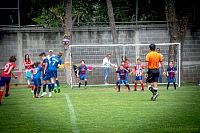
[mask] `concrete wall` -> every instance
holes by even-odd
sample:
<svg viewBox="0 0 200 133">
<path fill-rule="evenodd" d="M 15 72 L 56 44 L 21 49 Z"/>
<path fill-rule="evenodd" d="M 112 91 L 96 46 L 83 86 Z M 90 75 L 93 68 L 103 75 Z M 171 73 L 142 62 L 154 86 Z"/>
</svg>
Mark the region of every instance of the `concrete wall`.
<svg viewBox="0 0 200 133">
<path fill-rule="evenodd" d="M 7 28 L 9 29 L 2 28 L 0 31 L 0 67 L 2 67 L 8 59 L 10 55 L 17 55 L 18 60 L 17 61 L 17 66 L 19 70 L 24 69 L 22 64 L 25 53 L 29 53 L 34 61 L 38 61 L 39 59 L 38 54 L 44 51 L 48 52 L 49 49 L 53 49 L 56 52 L 60 51 L 60 50 L 64 52 L 62 41 L 63 34 L 62 30 L 58 29 L 41 29 L 31 28 L 13 29 Z M 137 31 L 134 26 L 120 26 L 117 28 L 118 32 L 118 37 L 119 43 L 158 43 L 169 42 L 169 38 L 167 29 L 165 25 L 140 25 Z M 197 82 L 200 78 L 200 30 L 193 32 L 189 29 L 188 29 L 185 40 L 185 43 L 183 49 L 183 54 L 182 58 L 183 60 L 182 81 L 187 82 Z M 72 43 L 76 44 L 83 43 L 88 44 L 92 43 L 105 44 L 112 43 L 112 38 L 111 33 L 109 27 L 74 27 Z M 65 72 L 60 72 L 58 76 L 62 76 L 63 81 L 66 80 L 65 76 Z M 21 80 L 22 83 L 25 80 Z"/>
</svg>

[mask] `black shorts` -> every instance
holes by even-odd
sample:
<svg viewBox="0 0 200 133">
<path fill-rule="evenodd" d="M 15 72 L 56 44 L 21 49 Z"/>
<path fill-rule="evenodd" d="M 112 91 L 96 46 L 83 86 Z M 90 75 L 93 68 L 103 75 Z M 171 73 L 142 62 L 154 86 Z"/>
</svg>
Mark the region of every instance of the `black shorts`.
<svg viewBox="0 0 200 133">
<path fill-rule="evenodd" d="M 158 82 L 159 74 L 159 69 L 149 69 L 147 73 L 148 75 L 147 80 L 146 78 L 146 82 L 150 83 L 157 82 Z"/>
</svg>

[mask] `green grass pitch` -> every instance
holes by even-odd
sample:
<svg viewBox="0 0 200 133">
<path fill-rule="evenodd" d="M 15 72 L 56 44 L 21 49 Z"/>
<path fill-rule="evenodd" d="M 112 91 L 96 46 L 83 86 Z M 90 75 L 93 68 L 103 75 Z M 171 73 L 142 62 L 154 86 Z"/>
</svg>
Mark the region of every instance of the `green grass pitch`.
<svg viewBox="0 0 200 133">
<path fill-rule="evenodd" d="M 78 89 L 78 88 L 71 89 L 64 85 L 62 87 L 62 93 L 58 94 L 53 94 L 53 98 L 48 98 L 48 97 L 36 99 L 32 98 L 32 94 L 28 88 L 15 88 L 11 89 L 11 95 L 4 99 L 2 106 L 0 106 L 0 133 L 69 133 L 73 132 L 90 133 L 147 133 L 178 132 L 182 133 L 191 132 L 200 132 L 200 86 L 190 85 L 183 85 L 174 92 L 172 86 L 168 92 L 165 90 L 165 86 L 159 86 L 159 96 L 155 102 L 151 101 L 150 102 L 151 92 L 147 90 L 143 92 L 140 91 L 128 93 L 122 86 L 122 92 L 118 93 L 111 86 L 97 87 L 91 87 Z"/>
</svg>

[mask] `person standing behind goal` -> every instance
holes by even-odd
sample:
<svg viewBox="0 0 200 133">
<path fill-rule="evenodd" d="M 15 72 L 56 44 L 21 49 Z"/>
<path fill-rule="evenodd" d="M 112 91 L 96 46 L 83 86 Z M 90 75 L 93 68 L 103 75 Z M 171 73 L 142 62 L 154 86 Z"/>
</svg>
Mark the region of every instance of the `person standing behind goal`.
<svg viewBox="0 0 200 133">
<path fill-rule="evenodd" d="M 109 72 L 109 68 L 110 66 L 114 66 L 114 64 L 111 64 L 110 59 L 111 59 L 111 55 L 109 52 L 107 55 L 103 60 L 103 67 L 104 81 L 105 85 L 108 85 L 108 81 L 106 80 L 108 80 Z"/>
<path fill-rule="evenodd" d="M 145 74 L 147 86 L 149 90 L 153 93 L 153 96 L 151 98 L 152 101 L 155 101 L 158 96 L 158 86 L 159 70 L 159 63 L 161 63 L 163 72 L 164 75 L 165 73 L 165 71 L 164 64 L 163 64 L 161 55 L 157 52 L 155 51 L 156 47 L 155 44 L 150 44 L 149 46 L 149 50 L 150 50 L 148 54 L 146 56 L 146 65 L 147 73 Z M 151 83 L 153 83 L 153 87 L 151 87 Z"/>
</svg>

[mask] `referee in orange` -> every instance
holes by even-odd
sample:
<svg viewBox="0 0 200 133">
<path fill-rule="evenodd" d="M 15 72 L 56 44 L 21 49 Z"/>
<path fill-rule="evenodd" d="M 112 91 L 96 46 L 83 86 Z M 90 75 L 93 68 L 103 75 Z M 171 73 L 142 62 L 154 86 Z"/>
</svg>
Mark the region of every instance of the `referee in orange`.
<svg viewBox="0 0 200 133">
<path fill-rule="evenodd" d="M 158 91 L 157 93 L 158 88 L 158 84 L 159 72 L 159 63 L 162 64 L 163 75 L 165 72 L 164 63 L 162 62 L 162 58 L 160 54 L 159 53 L 155 51 L 156 47 L 155 44 L 150 44 L 149 46 L 149 50 L 150 50 L 148 54 L 146 56 L 146 68 L 147 70 L 145 75 L 146 79 L 146 83 L 148 88 L 153 94 L 153 96 L 151 98 L 152 101 L 155 101 L 158 96 Z M 153 87 L 152 88 L 151 83 L 153 83 Z"/>
</svg>

